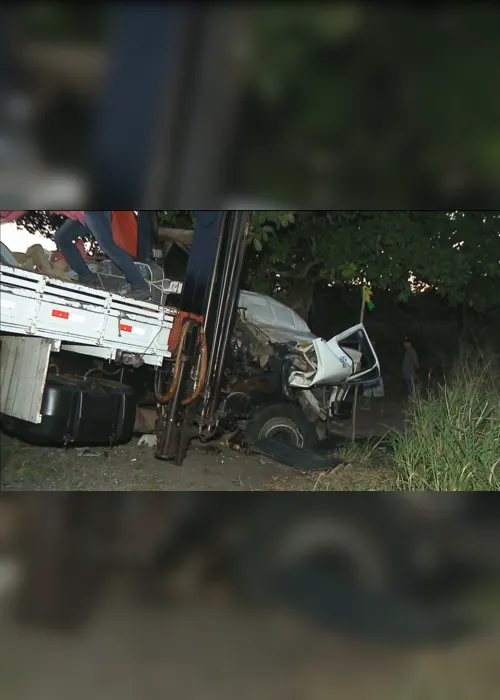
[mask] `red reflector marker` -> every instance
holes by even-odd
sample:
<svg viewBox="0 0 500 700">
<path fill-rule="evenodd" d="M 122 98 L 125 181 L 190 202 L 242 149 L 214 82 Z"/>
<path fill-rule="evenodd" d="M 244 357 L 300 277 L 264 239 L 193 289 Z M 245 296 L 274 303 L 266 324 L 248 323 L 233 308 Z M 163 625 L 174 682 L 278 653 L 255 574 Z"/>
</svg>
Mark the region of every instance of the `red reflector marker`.
<svg viewBox="0 0 500 700">
<path fill-rule="evenodd" d="M 132 332 L 132 326 L 123 324 L 119 324 L 121 325 L 119 327 L 120 331 L 130 333 Z"/>
<path fill-rule="evenodd" d="M 69 312 L 64 311 L 55 309 L 53 309 L 52 312 L 52 317 L 59 318 L 67 320 L 69 319 Z"/>
</svg>

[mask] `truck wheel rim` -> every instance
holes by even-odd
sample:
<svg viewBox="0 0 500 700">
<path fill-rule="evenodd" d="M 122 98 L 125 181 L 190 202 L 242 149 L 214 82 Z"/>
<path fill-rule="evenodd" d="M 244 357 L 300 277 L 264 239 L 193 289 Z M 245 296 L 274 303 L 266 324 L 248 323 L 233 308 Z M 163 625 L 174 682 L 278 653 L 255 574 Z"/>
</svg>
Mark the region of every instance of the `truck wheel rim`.
<svg viewBox="0 0 500 700">
<path fill-rule="evenodd" d="M 276 439 L 296 447 L 299 448 L 304 448 L 304 437 L 295 425 L 281 421 L 275 425 L 272 421 L 264 425 L 258 437 Z M 283 439 L 282 436 L 289 439 Z"/>
<path fill-rule="evenodd" d="M 306 562 L 316 554 L 330 550 L 333 556 L 344 559 L 353 578 L 369 589 L 376 590 L 382 590 L 386 583 L 386 572 L 377 552 L 371 548 L 365 537 L 348 523 L 343 523 L 339 520 L 318 517 L 297 525 L 288 535 L 275 559 L 275 563 L 279 566 L 287 567 Z"/>
</svg>

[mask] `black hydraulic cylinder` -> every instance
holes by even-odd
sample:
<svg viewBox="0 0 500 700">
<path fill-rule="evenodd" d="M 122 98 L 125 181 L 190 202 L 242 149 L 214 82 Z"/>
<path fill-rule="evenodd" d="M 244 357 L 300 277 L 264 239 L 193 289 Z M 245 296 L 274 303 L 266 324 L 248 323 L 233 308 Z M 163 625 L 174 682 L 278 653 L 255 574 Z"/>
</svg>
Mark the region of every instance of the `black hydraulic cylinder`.
<svg viewBox="0 0 500 700">
<path fill-rule="evenodd" d="M 182 361 L 181 370 L 177 389 L 173 398 L 169 405 L 163 429 L 160 436 L 155 456 L 158 459 L 166 461 L 174 461 L 177 453 L 182 431 L 182 426 L 179 426 L 179 408 L 187 365 L 187 358 L 183 357 Z"/>
<path fill-rule="evenodd" d="M 226 211 L 198 211 L 180 308 L 183 311 L 203 317 L 208 349 L 208 371 L 204 390 L 195 417 L 190 413 L 190 419 L 202 429 L 204 435 L 210 435 L 215 430 L 224 374 L 225 362 L 235 320 L 240 288 L 240 280 L 246 248 L 249 211 Z M 177 389 L 175 406 L 169 406 L 169 415 L 161 437 L 157 457 L 170 461 L 186 427 L 182 420 L 183 408 L 178 399 L 186 393 L 183 383 L 189 378 L 187 373 Z"/>
<path fill-rule="evenodd" d="M 210 429 L 214 429 L 220 399 L 225 361 L 235 318 L 240 289 L 240 280 L 246 248 L 246 236 L 250 211 L 225 211 L 220 221 L 220 237 L 218 249 L 218 263 L 211 281 L 211 287 L 207 291 L 205 316 L 205 331 L 207 339 L 209 354 L 207 377 L 202 403 L 201 422 Z"/>
</svg>

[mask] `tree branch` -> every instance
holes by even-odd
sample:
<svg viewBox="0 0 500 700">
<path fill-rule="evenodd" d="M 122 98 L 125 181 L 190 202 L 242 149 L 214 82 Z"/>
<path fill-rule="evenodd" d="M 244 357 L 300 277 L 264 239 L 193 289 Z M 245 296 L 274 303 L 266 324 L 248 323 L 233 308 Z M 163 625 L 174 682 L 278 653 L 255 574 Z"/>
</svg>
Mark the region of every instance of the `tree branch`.
<svg viewBox="0 0 500 700">
<path fill-rule="evenodd" d="M 190 245 L 192 242 L 193 234 L 192 230 L 176 228 L 163 227 L 159 227 L 158 236 L 161 241 L 172 241 L 179 244 L 186 245 Z"/>
<path fill-rule="evenodd" d="M 273 273 L 282 277 L 288 279 L 302 280 L 306 278 L 311 270 L 319 261 L 315 259 L 307 263 L 304 268 L 302 268 L 300 272 L 283 271 L 272 267 L 268 268 L 268 273 Z"/>
</svg>

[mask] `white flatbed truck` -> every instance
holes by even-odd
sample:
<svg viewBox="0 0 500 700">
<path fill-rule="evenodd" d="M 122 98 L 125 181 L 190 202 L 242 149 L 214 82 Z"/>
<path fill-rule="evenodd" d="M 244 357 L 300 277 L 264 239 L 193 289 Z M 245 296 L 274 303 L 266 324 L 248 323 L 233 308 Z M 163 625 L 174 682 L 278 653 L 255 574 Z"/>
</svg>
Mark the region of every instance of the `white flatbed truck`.
<svg viewBox="0 0 500 700">
<path fill-rule="evenodd" d="M 161 279 L 162 304 L 134 300 L 114 293 L 51 277 L 2 262 L 0 269 L 0 417 L 2 425 L 21 437 L 64 444 L 82 442 L 127 442 L 133 434 L 139 397 L 130 371 L 142 370 L 156 407 L 157 457 L 181 465 L 191 438 L 212 439 L 225 412 L 239 409 L 241 390 L 227 388 L 229 358 L 238 307 L 240 321 L 260 332 L 260 345 L 270 342 L 268 356 L 274 355 L 280 368 L 262 367 L 264 384 L 278 371 L 282 385 L 271 398 L 281 406 L 285 404 L 289 437 L 296 438 L 296 447 L 305 446 L 304 433 L 315 434 L 308 422 L 327 421 L 335 402 L 354 385 L 375 380 L 380 376 L 379 363 L 362 323 L 327 341 L 314 336 L 294 312 L 271 298 L 240 290 L 240 277 L 246 245 L 247 212 L 225 211 L 210 241 L 205 228 L 195 236 L 184 283 Z M 243 416 L 234 416 L 245 421 L 256 406 L 254 393 Z M 171 293 L 181 296 L 174 306 L 166 303 Z M 354 339 L 364 353 L 345 344 Z M 76 355 L 83 371 L 63 369 L 77 364 Z M 298 425 L 291 423 L 290 411 L 298 416 Z M 258 435 L 269 437 L 265 424 Z M 244 366 L 238 373 L 239 381 L 245 377 Z"/>
<path fill-rule="evenodd" d="M 169 346 L 169 338 L 178 309 L 140 302 L 107 292 L 1 264 L 0 269 L 0 330 L 2 337 L 0 376 L 0 412 L 28 422 L 41 423 L 42 417 L 40 413 L 51 353 L 64 351 L 86 355 L 112 362 L 119 361 L 126 365 L 138 360 L 153 367 L 160 367 L 164 360 L 172 356 Z"/>
</svg>

